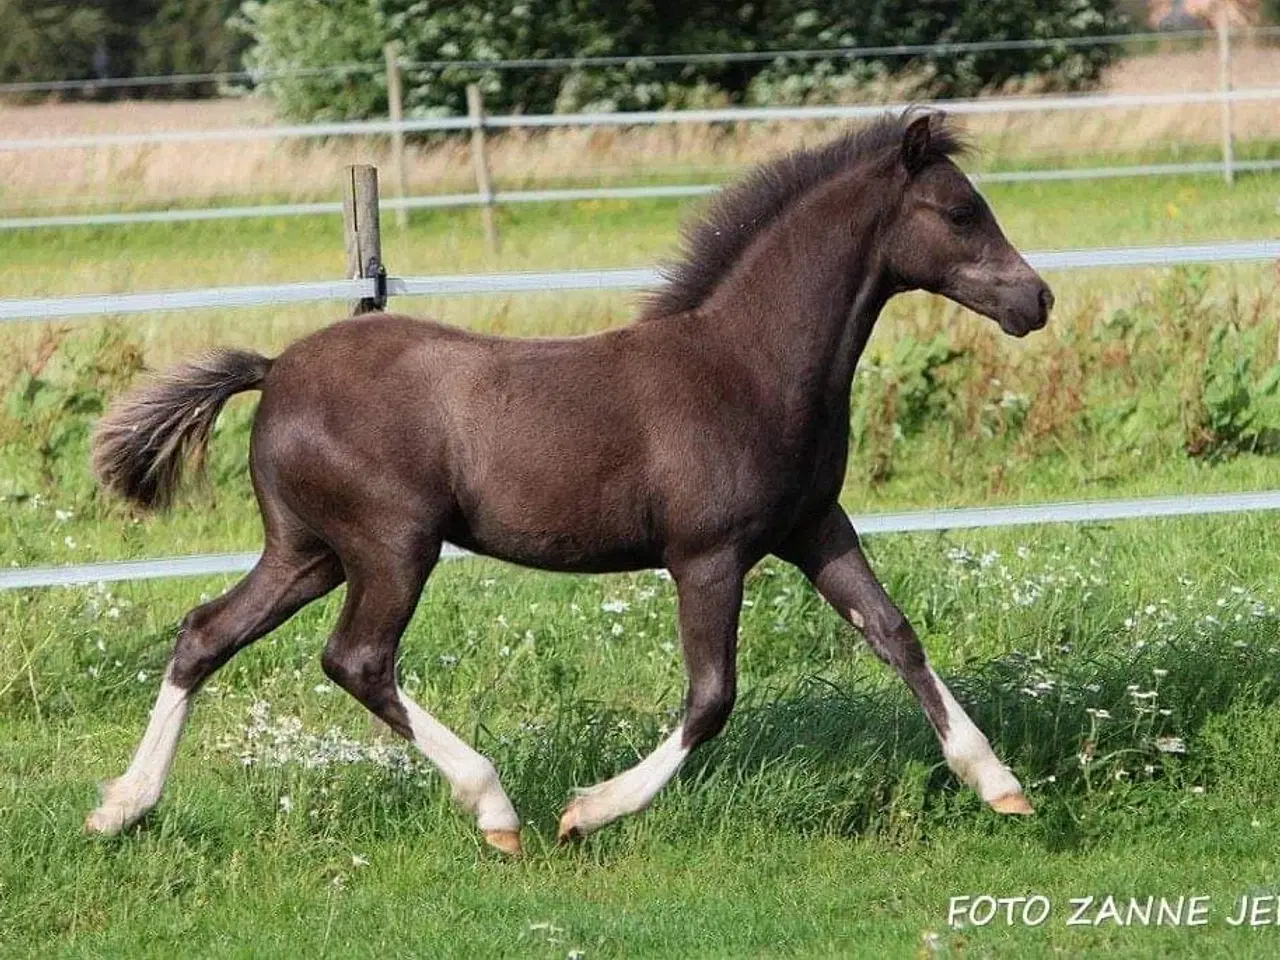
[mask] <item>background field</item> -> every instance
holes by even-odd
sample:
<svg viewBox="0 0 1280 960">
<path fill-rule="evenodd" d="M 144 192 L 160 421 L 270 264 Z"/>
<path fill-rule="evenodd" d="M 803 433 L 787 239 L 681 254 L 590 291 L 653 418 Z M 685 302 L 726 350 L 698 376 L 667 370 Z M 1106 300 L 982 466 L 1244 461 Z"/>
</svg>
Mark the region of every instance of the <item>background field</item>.
<svg viewBox="0 0 1280 960">
<path fill-rule="evenodd" d="M 369 161 L 390 170 L 386 138 L 335 138 L 327 140 L 249 141 L 213 145 L 182 143 L 31 151 L 9 155 L 0 189 L 0 210 L 6 215 L 59 213 L 78 210 L 338 199 L 344 165 Z M 782 150 L 828 138 L 839 125 L 808 122 L 706 126 L 685 124 L 635 128 L 587 128 L 490 134 L 488 152 L 495 185 L 499 190 L 643 183 L 719 182 Z M 979 149 L 971 167 L 990 170 L 1119 165 L 1127 163 L 1216 160 L 1221 129 L 1220 107 L 1215 104 L 1171 105 L 973 116 L 967 125 Z M 267 126 L 276 121 L 269 100 L 245 98 L 194 102 L 52 103 L 34 106 L 0 105 L 0 139 L 11 139 Z M 1109 69 L 1096 93 L 1117 95 L 1214 91 L 1218 88 L 1217 54 L 1212 45 L 1183 43 L 1158 55 L 1125 58 Z M 466 135 L 411 140 L 407 180 L 411 194 L 466 192 L 476 189 Z M 1280 117 L 1274 100 L 1235 104 L 1233 125 L 1239 159 L 1276 159 Z M 1280 46 L 1238 41 L 1232 66 L 1238 89 L 1273 87 L 1280 81 Z M 904 100 L 900 91 L 873 89 L 850 95 L 873 103 Z"/>
<path fill-rule="evenodd" d="M 947 679 L 1027 785 L 1038 817 L 999 821 L 955 785 L 915 704 L 792 570 L 767 562 L 751 576 L 741 635 L 741 703 L 725 737 L 697 757 L 649 812 L 568 850 L 554 848 L 554 824 L 569 791 L 634 763 L 677 718 L 683 687 L 670 582 L 654 574 L 583 579 L 530 573 L 479 560 L 442 565 L 403 644 L 402 677 L 421 702 L 492 756 L 528 826 L 525 861 L 508 864 L 485 851 L 435 775 L 322 676 L 317 655 L 342 599 L 340 590 L 237 658 L 202 694 L 165 800 L 143 827 L 108 843 L 78 835 L 98 778 L 119 773 L 141 731 L 180 616 L 231 583 L 223 578 L 0 594 L 0 953 L 88 955 L 699 956 L 1275 955 L 1277 931 L 1226 926 L 1239 894 L 1280 894 L 1273 836 L 1280 823 L 1276 520 L 1258 516 L 872 539 L 873 560 Z M 853 510 L 1275 487 L 1280 318 L 1273 265 L 1170 271 L 1096 271 L 1051 275 L 1060 304 L 1050 329 L 1014 343 L 986 321 L 930 297 L 904 297 L 887 312 L 858 378 L 852 461 L 843 503 Z M 344 315 L 338 304 L 0 328 L 0 561 L 14 566 L 257 547 L 259 529 L 243 466 L 253 400 L 235 401 L 218 427 L 209 482 L 167 517 L 142 517 L 98 498 L 85 469 L 89 425 L 138 372 L 222 342 L 271 351 Z M 344 264 L 338 220 L 318 218 L 0 234 L 0 297 L 336 278 Z M 1231 189 L 1212 177 L 990 187 L 985 191 L 1016 244 L 1033 249 L 1276 237 L 1277 180 L 1245 176 Z M 416 216 L 407 231 L 384 224 L 386 260 L 398 274 L 643 265 L 673 254 L 677 225 L 697 204 L 630 202 L 501 209 L 502 252 L 486 253 L 474 210 Z M 522 335 L 581 334 L 627 321 L 631 297 L 559 295 L 395 303 L 478 329 Z M 1067 928 L 1070 896 L 1212 895 L 1211 924 L 1199 929 Z M 1042 928 L 946 928 L 949 896 L 1047 894 L 1056 910 Z M 133 203 L 167 199 L 141 181 Z"/>
</svg>

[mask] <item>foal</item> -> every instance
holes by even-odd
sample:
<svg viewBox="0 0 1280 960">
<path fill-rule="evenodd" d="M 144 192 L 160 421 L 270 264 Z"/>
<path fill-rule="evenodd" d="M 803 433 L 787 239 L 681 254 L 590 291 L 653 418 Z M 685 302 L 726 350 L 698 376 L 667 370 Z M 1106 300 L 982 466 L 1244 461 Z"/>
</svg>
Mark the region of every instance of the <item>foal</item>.
<svg viewBox="0 0 1280 960">
<path fill-rule="evenodd" d="M 484 555 L 553 571 L 600 572 L 666 567 L 676 583 L 688 687 L 683 724 L 643 762 L 573 798 L 560 820 L 560 838 L 578 837 L 647 806 L 693 748 L 720 733 L 735 701 L 735 649 L 744 575 L 768 553 L 793 563 L 906 681 L 933 725 L 950 768 L 1000 813 L 1031 813 L 1019 784 L 930 666 L 915 633 L 874 576 L 838 499 L 847 465 L 851 376 L 883 305 L 898 292 L 922 288 L 949 297 L 1019 337 L 1046 324 L 1054 297 L 1003 235 L 987 205 L 952 160 L 961 145 L 941 114 L 887 116 L 824 147 L 783 157 L 720 196 L 687 234 L 686 253 L 631 325 L 592 336 L 545 340 L 502 339 L 399 316 L 369 316 L 335 324 L 292 345 L 275 360 L 230 349 L 174 370 L 119 402 L 99 424 L 93 454 L 103 486 L 143 506 L 166 506 L 176 489 L 184 461 L 201 458 L 220 408 L 233 393 L 261 390 L 250 449 L 251 476 L 266 530 L 263 555 L 242 582 L 185 617 L 149 724 L 127 773 L 107 785 L 87 829 L 114 834 L 138 820 L 158 801 L 193 694 L 230 657 L 345 580 L 345 607 L 322 655 L 324 672 L 432 760 L 494 848 L 519 853 L 519 820 L 491 763 L 417 705 L 396 683 L 396 648 L 445 541 Z"/>
</svg>

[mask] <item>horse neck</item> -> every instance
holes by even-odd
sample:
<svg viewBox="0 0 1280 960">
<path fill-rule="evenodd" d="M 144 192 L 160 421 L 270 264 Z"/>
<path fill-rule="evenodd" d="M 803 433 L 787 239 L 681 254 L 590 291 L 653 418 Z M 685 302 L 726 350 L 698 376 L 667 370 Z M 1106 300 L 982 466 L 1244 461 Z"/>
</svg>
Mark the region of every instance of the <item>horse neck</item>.
<svg viewBox="0 0 1280 960">
<path fill-rule="evenodd" d="M 826 410 L 838 412 L 845 425 L 853 372 L 880 312 L 892 291 L 877 252 L 877 238 L 885 204 L 884 187 L 854 171 L 811 190 L 753 244 L 701 309 L 738 355 L 759 372 L 761 382 L 775 385 L 778 412 L 789 418 Z"/>
</svg>

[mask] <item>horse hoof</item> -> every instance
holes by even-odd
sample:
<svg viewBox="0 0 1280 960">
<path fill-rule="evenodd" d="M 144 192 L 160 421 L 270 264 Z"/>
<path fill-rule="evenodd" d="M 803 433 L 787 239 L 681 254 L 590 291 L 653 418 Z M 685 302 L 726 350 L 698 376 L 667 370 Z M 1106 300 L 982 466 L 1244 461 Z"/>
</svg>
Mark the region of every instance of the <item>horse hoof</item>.
<svg viewBox="0 0 1280 960">
<path fill-rule="evenodd" d="M 485 841 L 491 847 L 511 857 L 522 857 L 522 847 L 519 830 L 489 830 L 484 832 Z"/>
<path fill-rule="evenodd" d="M 126 825 L 123 812 L 115 808 L 99 808 L 90 812 L 86 818 L 83 827 L 84 833 L 92 835 L 113 836 L 122 832 Z"/>
<path fill-rule="evenodd" d="M 582 829 L 576 803 L 569 806 L 560 819 L 557 840 L 560 845 L 565 845 L 580 840 L 585 836 L 587 831 Z"/>
<path fill-rule="evenodd" d="M 999 813 L 1009 815 L 1029 815 L 1034 814 L 1034 809 L 1020 791 L 1002 796 L 990 801 L 991 808 Z"/>
</svg>

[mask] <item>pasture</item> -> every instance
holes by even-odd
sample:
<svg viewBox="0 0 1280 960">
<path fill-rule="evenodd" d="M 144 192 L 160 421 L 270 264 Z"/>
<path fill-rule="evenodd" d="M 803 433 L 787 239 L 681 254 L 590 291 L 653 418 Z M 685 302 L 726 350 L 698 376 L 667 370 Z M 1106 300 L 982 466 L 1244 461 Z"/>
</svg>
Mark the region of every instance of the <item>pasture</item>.
<svg viewBox="0 0 1280 960">
<path fill-rule="evenodd" d="M 1230 926 L 1238 896 L 1278 894 L 1272 833 L 1280 826 L 1278 545 L 1272 516 L 1260 515 L 869 539 L 871 559 L 954 690 L 1027 786 L 1037 817 L 998 820 L 951 778 L 915 702 L 790 568 L 766 562 L 749 579 L 741 633 L 739 706 L 725 735 L 697 755 L 648 812 L 567 849 L 554 846 L 555 821 L 570 791 L 631 765 L 676 721 L 683 688 L 671 583 L 656 574 L 580 578 L 530 573 L 475 559 L 441 565 L 402 644 L 401 676 L 412 695 L 492 757 L 527 824 L 524 861 L 492 856 L 450 802 L 440 778 L 321 674 L 318 656 L 341 596 L 318 603 L 235 659 L 200 697 L 164 801 L 141 828 L 109 842 L 79 835 L 98 778 L 119 772 L 145 720 L 180 617 L 231 582 L 223 578 L 0 594 L 0 952 L 78 955 L 521 955 L 554 957 L 778 955 L 1273 955 L 1276 930 Z M 856 384 L 854 449 L 843 503 L 852 510 L 1275 487 L 1273 370 L 1280 323 L 1270 267 L 1050 275 L 1060 301 L 1050 328 L 1024 342 L 1004 341 L 990 323 L 926 297 L 903 298 L 885 316 Z M 0 520 L 6 565 L 257 548 L 259 533 L 243 463 L 252 401 L 233 404 L 215 436 L 210 483 L 165 518 L 140 517 L 95 496 L 86 468 L 87 425 L 137 371 L 221 342 L 271 350 L 342 315 L 341 305 L 144 317 L 123 323 L 12 327 L 0 332 Z M 343 262 L 337 221 L 320 218 L 0 235 L 0 292 L 12 297 L 337 277 Z M 991 187 L 985 191 L 1012 240 L 1024 249 L 1274 236 L 1275 179 L 1244 176 L 1233 189 L 1210 177 Z M 682 205 L 634 202 L 502 210 L 504 251 L 486 255 L 474 211 L 416 216 L 407 232 L 385 224 L 386 261 L 401 274 L 647 264 L 671 251 Z M 536 296 L 393 304 L 496 333 L 581 333 L 626 321 L 626 297 Z M 1204 927 L 1068 925 L 1072 897 L 1212 897 Z M 947 927 L 949 897 L 1047 895 L 1054 911 L 1043 925 Z"/>
</svg>

